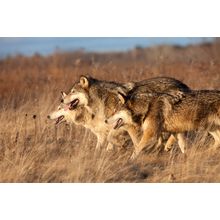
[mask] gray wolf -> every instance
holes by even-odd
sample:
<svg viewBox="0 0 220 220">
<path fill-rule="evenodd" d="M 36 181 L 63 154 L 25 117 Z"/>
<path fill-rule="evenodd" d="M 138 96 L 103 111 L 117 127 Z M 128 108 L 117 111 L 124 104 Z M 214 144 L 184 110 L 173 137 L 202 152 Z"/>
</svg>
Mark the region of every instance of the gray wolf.
<svg viewBox="0 0 220 220">
<path fill-rule="evenodd" d="M 200 129 L 208 131 L 213 137 L 215 142 L 214 146 L 215 148 L 219 147 L 220 143 L 220 91 L 212 90 L 201 90 L 199 91 L 193 91 L 186 93 L 184 97 L 177 102 L 173 98 L 173 96 L 165 93 L 145 93 L 141 94 L 135 93 L 127 100 L 119 94 L 121 100 L 124 100 L 124 104 L 120 111 L 115 114 L 106 121 L 107 123 L 112 125 L 115 129 L 122 127 L 129 133 L 134 143 L 135 150 L 132 156 L 132 159 L 136 157 L 144 147 L 155 144 L 161 136 L 161 132 L 165 131 L 176 135 L 179 145 L 184 153 L 185 141 L 183 137 L 183 132 L 194 131 Z"/>
</svg>

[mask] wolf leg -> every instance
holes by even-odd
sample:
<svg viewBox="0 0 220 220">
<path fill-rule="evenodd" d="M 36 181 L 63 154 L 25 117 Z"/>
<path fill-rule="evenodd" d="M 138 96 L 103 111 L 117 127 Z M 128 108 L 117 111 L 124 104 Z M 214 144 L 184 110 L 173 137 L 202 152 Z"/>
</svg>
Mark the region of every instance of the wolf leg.
<svg viewBox="0 0 220 220">
<path fill-rule="evenodd" d="M 220 147 L 220 131 L 218 130 L 214 131 L 210 132 L 209 130 L 209 132 L 213 137 L 215 142 L 213 148 L 216 149 L 219 147 Z"/>
<path fill-rule="evenodd" d="M 108 142 L 106 149 L 108 151 L 112 151 L 114 149 L 114 145 L 112 143 Z"/>
<path fill-rule="evenodd" d="M 108 133 L 107 139 L 108 145 L 107 143 L 106 151 L 112 151 L 114 149 L 115 145 L 116 143 L 117 145 L 117 136 L 115 135 L 115 131 L 114 130 L 110 130 L 109 135 Z"/>
<path fill-rule="evenodd" d="M 162 145 L 163 139 L 162 134 L 158 139 L 155 147 L 156 149 L 160 147 Z"/>
<path fill-rule="evenodd" d="M 97 135 L 97 139 L 96 150 L 98 150 L 102 147 L 103 147 L 106 141 L 106 137 L 100 136 L 102 135 Z"/>
<path fill-rule="evenodd" d="M 152 127 L 149 127 L 149 129 L 145 130 L 140 142 L 139 143 L 138 145 L 134 145 L 135 149 L 130 159 L 132 160 L 135 159 L 142 150 L 142 149 L 148 145 L 151 145 L 155 143 L 157 139 L 157 138 L 155 139 L 156 132 L 155 131 Z"/>
<path fill-rule="evenodd" d="M 166 143 L 164 149 L 165 151 L 169 151 L 172 147 L 172 146 L 176 141 L 176 139 L 173 134 L 171 134 Z"/>
<path fill-rule="evenodd" d="M 186 144 L 184 134 L 182 133 L 178 133 L 177 136 L 178 144 L 182 153 L 185 153 L 185 148 Z"/>
</svg>

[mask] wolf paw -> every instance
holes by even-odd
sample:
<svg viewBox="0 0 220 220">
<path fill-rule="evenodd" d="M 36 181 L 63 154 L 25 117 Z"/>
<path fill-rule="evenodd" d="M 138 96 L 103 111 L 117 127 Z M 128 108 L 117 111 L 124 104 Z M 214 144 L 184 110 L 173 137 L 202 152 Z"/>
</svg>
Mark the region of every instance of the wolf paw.
<svg viewBox="0 0 220 220">
<path fill-rule="evenodd" d="M 172 148 L 172 146 L 168 146 L 170 147 L 165 147 L 164 150 L 165 151 L 167 152 L 171 150 Z"/>
<path fill-rule="evenodd" d="M 136 159 L 137 155 L 138 154 L 134 151 L 129 159 L 132 161 L 135 159 Z"/>
<path fill-rule="evenodd" d="M 113 144 L 109 143 L 108 144 L 106 150 L 107 152 L 108 150 L 108 152 L 113 150 L 114 148 Z"/>
</svg>

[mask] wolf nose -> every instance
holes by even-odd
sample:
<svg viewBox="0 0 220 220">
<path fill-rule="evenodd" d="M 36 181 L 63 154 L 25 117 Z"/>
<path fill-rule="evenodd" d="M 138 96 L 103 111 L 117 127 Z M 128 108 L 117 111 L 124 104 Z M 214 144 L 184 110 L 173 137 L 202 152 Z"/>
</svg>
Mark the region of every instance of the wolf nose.
<svg viewBox="0 0 220 220">
<path fill-rule="evenodd" d="M 48 115 L 47 118 L 50 119 L 50 115 Z"/>
<path fill-rule="evenodd" d="M 105 121 L 106 125 L 107 123 L 107 118 Z"/>
</svg>

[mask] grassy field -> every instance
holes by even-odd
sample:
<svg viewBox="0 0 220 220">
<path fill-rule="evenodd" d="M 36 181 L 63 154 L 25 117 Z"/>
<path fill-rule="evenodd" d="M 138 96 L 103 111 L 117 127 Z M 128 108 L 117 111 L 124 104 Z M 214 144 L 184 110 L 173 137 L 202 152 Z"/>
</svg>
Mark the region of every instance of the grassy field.
<svg viewBox="0 0 220 220">
<path fill-rule="evenodd" d="M 96 139 L 90 131 L 78 126 L 62 124 L 56 127 L 53 122 L 47 120 L 47 115 L 56 108 L 60 101 L 60 90 L 68 92 L 74 82 L 83 74 L 89 74 L 99 79 L 123 82 L 141 80 L 157 76 L 169 76 L 181 80 L 193 89 L 220 89 L 220 43 L 217 41 L 211 44 L 206 44 L 184 47 L 172 46 L 163 46 L 151 48 L 135 48 L 134 50 L 122 53 L 86 53 L 82 51 L 71 53 L 57 52 L 50 56 L 44 57 L 37 54 L 31 57 L 18 56 L 6 58 L 0 61 L 0 182 L 220 182 L 220 150 L 212 150 L 212 139 L 205 139 L 202 133 L 189 138 L 186 154 L 181 154 L 179 148 L 175 147 L 169 152 L 142 153 L 133 163 L 128 160 L 133 148 L 124 149 L 120 148 L 108 153 L 104 148 L 100 151 L 95 151 Z"/>
</svg>

